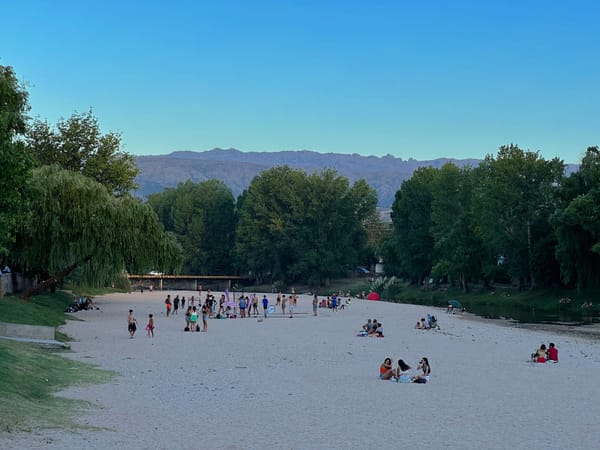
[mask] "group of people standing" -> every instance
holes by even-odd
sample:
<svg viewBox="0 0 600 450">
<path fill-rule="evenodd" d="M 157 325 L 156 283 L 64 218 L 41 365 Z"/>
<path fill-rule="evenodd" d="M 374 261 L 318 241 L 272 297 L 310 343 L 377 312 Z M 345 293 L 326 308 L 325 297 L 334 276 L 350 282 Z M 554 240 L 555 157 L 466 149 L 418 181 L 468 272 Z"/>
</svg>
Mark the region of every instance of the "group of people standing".
<svg viewBox="0 0 600 450">
<path fill-rule="evenodd" d="M 383 380 L 393 380 L 402 383 L 427 383 L 431 372 L 431 368 L 427 357 L 423 357 L 420 361 L 417 367 L 417 372 L 422 372 L 411 376 L 408 371 L 412 368 L 400 358 L 397 367 L 393 367 L 391 358 L 387 357 L 380 366 L 379 377 Z"/>
</svg>

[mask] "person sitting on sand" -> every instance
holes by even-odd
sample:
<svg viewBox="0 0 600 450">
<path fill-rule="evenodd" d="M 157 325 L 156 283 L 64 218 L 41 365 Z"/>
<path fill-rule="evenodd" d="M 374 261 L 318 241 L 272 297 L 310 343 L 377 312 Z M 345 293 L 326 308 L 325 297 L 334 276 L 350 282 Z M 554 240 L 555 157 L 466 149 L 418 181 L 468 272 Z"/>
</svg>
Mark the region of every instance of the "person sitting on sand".
<svg viewBox="0 0 600 450">
<path fill-rule="evenodd" d="M 407 372 L 412 368 L 401 359 L 399 360 L 398 361 L 398 366 L 394 371 L 394 378 L 395 378 L 397 382 L 407 383 L 411 383 L 411 379 Z"/>
<path fill-rule="evenodd" d="M 387 357 L 389 358 L 385 358 L 384 362 L 380 365 L 380 373 L 379 375 L 381 380 L 387 380 L 391 379 L 394 374 L 394 371 L 392 367 L 392 362 L 391 358 Z"/>
<path fill-rule="evenodd" d="M 550 343 L 547 352 L 547 360 L 556 363 L 558 363 L 558 349 L 556 348 L 554 343 Z"/>
<path fill-rule="evenodd" d="M 431 369 L 427 358 L 423 357 L 417 366 L 417 370 L 422 370 L 423 374 L 414 376 L 411 378 L 414 383 L 427 383 L 429 380 Z"/>
<path fill-rule="evenodd" d="M 368 336 L 372 336 L 376 334 L 377 330 L 380 325 L 375 318 L 373 321 L 370 328 L 367 333 Z"/>
<path fill-rule="evenodd" d="M 368 334 L 368 336 L 373 337 L 378 337 L 383 338 L 384 336 L 383 331 L 383 327 L 381 323 L 377 323 L 376 326 L 373 327 L 372 332 Z"/>
<path fill-rule="evenodd" d="M 532 355 L 532 358 L 535 362 L 540 363 L 545 363 L 547 358 L 547 352 L 545 344 L 542 344 L 538 350 Z"/>
</svg>

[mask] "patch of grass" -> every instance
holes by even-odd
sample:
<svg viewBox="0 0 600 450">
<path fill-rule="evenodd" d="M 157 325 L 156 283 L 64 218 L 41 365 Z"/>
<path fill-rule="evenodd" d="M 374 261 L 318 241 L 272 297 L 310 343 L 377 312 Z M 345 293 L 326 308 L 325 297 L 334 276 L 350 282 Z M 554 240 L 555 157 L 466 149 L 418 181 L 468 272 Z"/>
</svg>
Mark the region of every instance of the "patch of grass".
<svg viewBox="0 0 600 450">
<path fill-rule="evenodd" d="M 85 288 L 73 287 L 72 289 L 73 295 L 78 296 L 76 297 L 83 296 L 87 296 L 92 297 L 104 295 L 114 293 L 125 293 L 129 290 L 106 287 L 100 288 Z"/>
<path fill-rule="evenodd" d="M 54 395 L 59 391 L 71 385 L 82 385 L 108 382 L 115 376 L 113 372 L 98 369 L 94 366 L 74 361 L 61 356 L 59 351 L 24 343 L 5 340 L 0 340 L 0 422 L 0 433 L 8 433 L 22 431 L 29 431 L 34 427 L 72 427 L 77 426 L 73 420 L 82 409 L 91 406 L 86 402 L 69 399 Z"/>
<path fill-rule="evenodd" d="M 543 314 L 558 316 L 562 314 L 569 314 L 575 317 L 582 314 L 582 303 L 598 298 L 598 292 L 594 291 L 578 292 L 562 289 L 536 289 L 519 291 L 511 287 L 501 286 L 491 290 L 485 290 L 475 286 L 471 292 L 465 293 L 460 289 L 451 287 L 439 289 L 424 289 L 414 286 L 404 285 L 392 295 L 392 301 L 422 305 L 442 307 L 446 307 L 448 299 L 456 299 L 468 310 L 477 314 L 487 311 L 493 311 L 499 316 L 510 316 L 511 312 L 519 311 L 523 313 L 525 318 L 529 312 L 543 318 Z M 568 298 L 572 300 L 568 303 L 560 303 L 560 299 Z"/>
<path fill-rule="evenodd" d="M 35 426 L 69 428 L 76 426 L 74 419 L 82 409 L 91 406 L 85 402 L 59 397 L 54 394 L 68 386 L 108 382 L 116 374 L 99 369 L 94 366 L 74 361 L 62 356 L 63 351 L 26 343 L 4 340 L 0 340 L 0 407 L 0 433 L 8 433 L 22 431 L 29 431 Z M 65 323 L 67 317 L 63 310 L 72 303 L 73 296 L 66 292 L 58 292 L 51 294 L 43 294 L 28 300 L 22 300 L 15 296 L 0 298 L 0 320 L 6 322 L 57 327 Z M 71 339 L 65 334 L 56 330 L 54 338 L 64 341 Z"/>
<path fill-rule="evenodd" d="M 52 294 L 43 294 L 32 298 L 28 300 L 23 300 L 15 296 L 7 296 L 0 299 L 0 320 L 4 322 L 37 325 L 52 326 L 56 327 L 64 324 L 67 316 L 64 313 L 65 308 L 71 304 L 73 300 L 72 296 L 65 292 L 57 292 Z"/>
</svg>

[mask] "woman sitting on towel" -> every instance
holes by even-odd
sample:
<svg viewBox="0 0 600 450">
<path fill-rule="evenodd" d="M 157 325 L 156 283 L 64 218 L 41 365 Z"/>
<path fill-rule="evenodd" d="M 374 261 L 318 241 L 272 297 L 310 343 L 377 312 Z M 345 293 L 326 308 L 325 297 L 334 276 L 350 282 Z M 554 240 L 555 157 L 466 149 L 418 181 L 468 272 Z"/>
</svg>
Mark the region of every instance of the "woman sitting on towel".
<svg viewBox="0 0 600 450">
<path fill-rule="evenodd" d="M 381 364 L 380 369 L 380 379 L 384 380 L 388 380 L 391 379 L 394 374 L 394 370 L 392 368 L 392 362 L 391 358 L 387 357 L 389 358 L 385 358 L 384 362 Z"/>
<path fill-rule="evenodd" d="M 532 356 L 535 362 L 540 363 L 545 363 L 547 358 L 547 350 L 545 344 L 542 344 L 541 346 Z"/>
<path fill-rule="evenodd" d="M 410 377 L 407 372 L 412 368 L 401 359 L 399 360 L 398 361 L 398 366 L 394 371 L 394 376 L 396 379 L 396 381 L 406 383 L 410 383 L 411 381 Z"/>
<path fill-rule="evenodd" d="M 429 381 L 429 378 L 431 370 L 427 357 L 423 357 L 419 363 L 417 370 L 422 370 L 424 374 L 420 375 L 417 375 L 412 377 L 412 381 L 415 383 L 425 383 Z"/>
</svg>

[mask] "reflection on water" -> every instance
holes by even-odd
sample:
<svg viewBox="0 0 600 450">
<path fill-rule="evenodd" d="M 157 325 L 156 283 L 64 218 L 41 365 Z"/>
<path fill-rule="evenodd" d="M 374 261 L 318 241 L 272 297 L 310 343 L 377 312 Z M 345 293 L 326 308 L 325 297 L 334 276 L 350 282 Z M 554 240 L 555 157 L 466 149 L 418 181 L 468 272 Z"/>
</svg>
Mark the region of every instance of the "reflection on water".
<svg viewBox="0 0 600 450">
<path fill-rule="evenodd" d="M 558 310 L 554 313 L 547 311 L 537 311 L 534 309 L 524 309 L 513 307 L 502 307 L 486 305 L 469 305 L 468 311 L 481 317 L 497 319 L 508 319 L 523 323 L 546 323 L 568 325 L 586 325 L 600 323 L 600 315 L 597 310 L 591 310 L 589 309 L 580 311 L 564 310 Z"/>
</svg>

